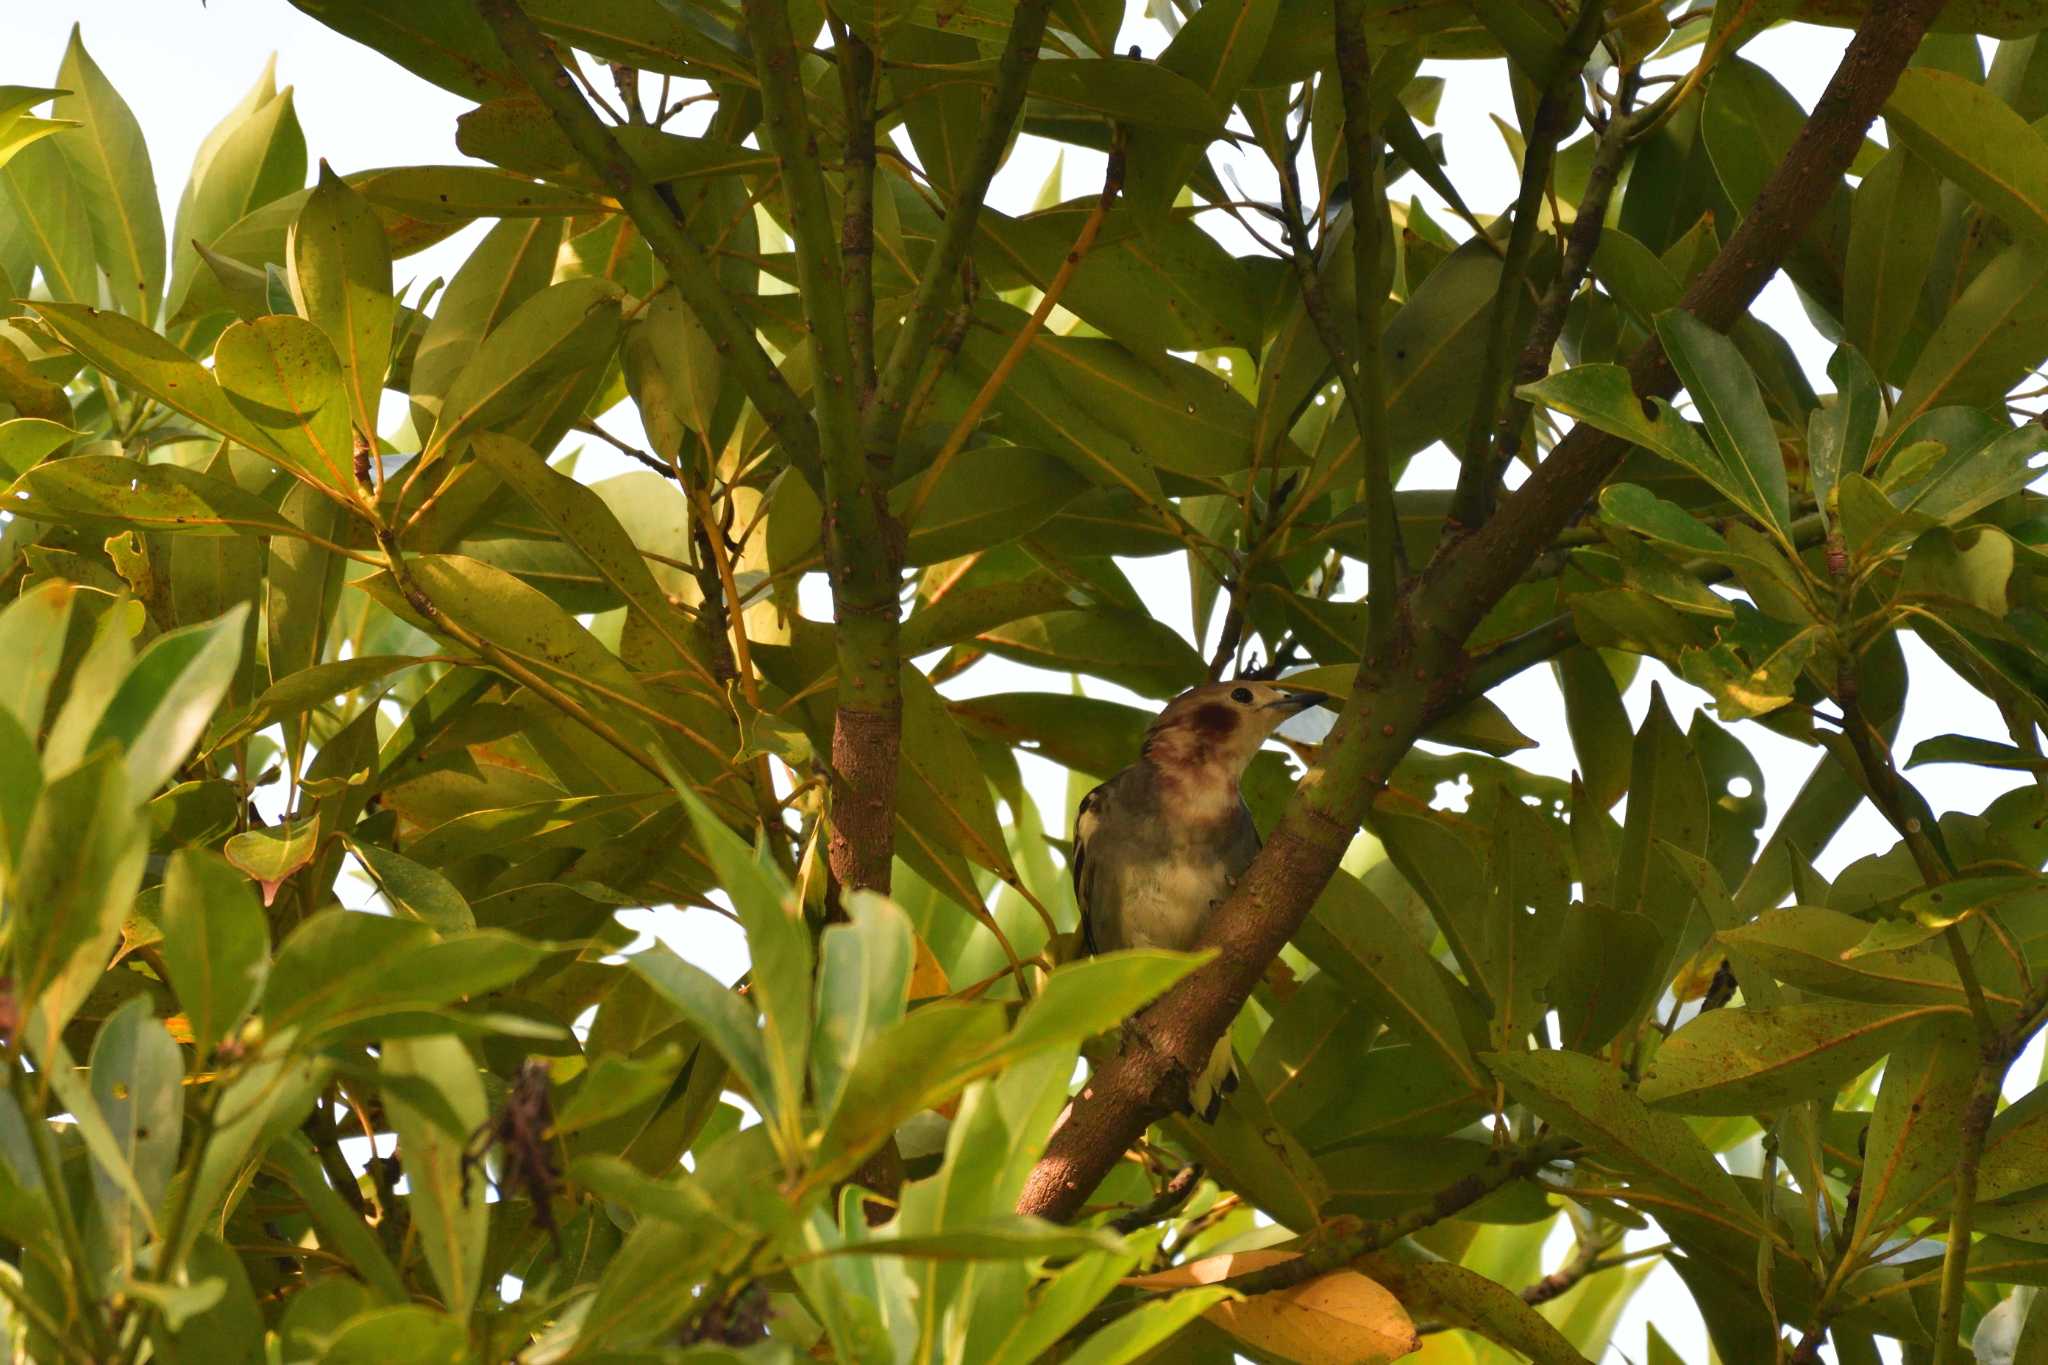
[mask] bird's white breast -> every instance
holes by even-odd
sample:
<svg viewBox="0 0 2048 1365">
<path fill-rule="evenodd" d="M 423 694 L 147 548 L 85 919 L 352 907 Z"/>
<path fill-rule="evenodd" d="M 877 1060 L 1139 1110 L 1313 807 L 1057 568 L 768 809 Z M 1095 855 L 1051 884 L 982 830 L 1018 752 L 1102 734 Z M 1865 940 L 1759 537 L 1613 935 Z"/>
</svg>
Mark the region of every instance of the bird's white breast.
<svg viewBox="0 0 2048 1365">
<path fill-rule="evenodd" d="M 1123 869 L 1119 888 L 1125 946 L 1182 949 L 1191 947 L 1209 911 L 1230 893 L 1230 879 L 1222 865 L 1212 859 L 1139 861 Z"/>
</svg>

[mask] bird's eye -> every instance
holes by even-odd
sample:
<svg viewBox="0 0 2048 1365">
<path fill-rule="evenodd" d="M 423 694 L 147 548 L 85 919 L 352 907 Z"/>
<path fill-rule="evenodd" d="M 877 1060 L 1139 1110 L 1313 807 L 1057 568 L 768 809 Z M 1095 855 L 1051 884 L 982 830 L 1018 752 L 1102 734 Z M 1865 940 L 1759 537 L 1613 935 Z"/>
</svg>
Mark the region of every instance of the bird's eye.
<svg viewBox="0 0 2048 1365">
<path fill-rule="evenodd" d="M 1253 694 L 1251 690 L 1240 686 L 1232 691 L 1231 698 L 1234 702 L 1241 704 L 1250 704 L 1253 700 Z"/>
</svg>

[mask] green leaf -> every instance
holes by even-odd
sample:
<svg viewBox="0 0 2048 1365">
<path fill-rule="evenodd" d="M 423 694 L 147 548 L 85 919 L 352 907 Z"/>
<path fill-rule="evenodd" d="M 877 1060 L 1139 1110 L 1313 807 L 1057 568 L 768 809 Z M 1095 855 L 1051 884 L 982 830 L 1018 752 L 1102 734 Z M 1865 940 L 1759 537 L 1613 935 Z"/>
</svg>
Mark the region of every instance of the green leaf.
<svg viewBox="0 0 2048 1365">
<path fill-rule="evenodd" d="M 214 353 L 214 378 L 240 414 L 267 434 L 269 447 L 297 474 L 344 502 L 357 498 L 348 396 L 339 359 L 321 328 L 299 317 L 274 315 L 232 324 L 221 336 Z"/>
<path fill-rule="evenodd" d="M 1519 389 L 1520 394 L 1551 409 L 1653 451 L 1733 497 L 1726 467 L 1713 446 L 1663 399 L 1643 400 L 1635 395 L 1626 367 L 1612 364 L 1588 364 L 1571 368 Z"/>
<path fill-rule="evenodd" d="M 470 1174 L 464 1153 L 465 1137 L 444 1132 L 404 1098 L 402 1090 L 387 1090 L 382 1099 L 398 1138 L 397 1153 L 407 1178 L 409 1207 L 420 1244 L 450 1313 L 458 1319 L 467 1318 L 478 1294 L 488 1248 L 489 1208 L 480 1189 L 472 1194 L 464 1188 Z M 437 1037 L 387 1039 L 380 1048 L 380 1072 L 386 1076 L 413 1080 L 431 1087 L 446 1101 L 468 1133 L 486 1125 L 487 1105 L 477 1065 L 460 1039 L 444 1034 Z"/>
<path fill-rule="evenodd" d="M 1029 1313 L 1010 1314 L 1006 1319 L 980 1319 L 971 1325 L 971 1346 L 981 1348 L 978 1358 L 990 1365 L 1028 1365 L 1041 1360 L 1136 1264 L 1135 1254 L 1101 1253 L 1079 1257 L 1054 1271 L 1033 1299 Z M 977 1328 L 1001 1335 L 994 1340 L 983 1340 Z"/>
<path fill-rule="evenodd" d="M 1197 9 L 1157 58 L 1158 65 L 1185 77 L 1203 91 L 1218 109 L 1229 110 L 1257 65 L 1282 6 L 1279 0 L 1253 0 L 1246 4 L 1216 6 L 1206 14 Z M 1163 219 L 1188 175 L 1201 160 L 1202 147 L 1142 129 L 1131 134 L 1129 196 L 1140 214 Z"/>
<path fill-rule="evenodd" d="M 1658 317 L 1657 331 L 1701 418 L 1723 465 L 1723 476 L 1712 481 L 1741 507 L 1789 543 L 1792 521 L 1782 452 L 1754 377 L 1734 343 L 1684 310 L 1673 310 Z"/>
<path fill-rule="evenodd" d="M 0 168 L 0 185 L 4 185 L 14 218 L 27 238 L 40 274 L 52 298 L 81 306 L 97 306 L 99 293 L 90 209 L 68 159 L 52 138 L 44 137 L 23 146 L 16 141 L 10 158 Z M 61 125 L 50 124 L 45 128 L 30 128 L 29 133 L 56 131 Z M 26 279 L 16 284 L 25 291 Z"/>
<path fill-rule="evenodd" d="M 1656 849 L 1660 841 L 1694 855 L 1705 851 L 1710 819 L 1708 791 L 1693 750 L 1671 717 L 1660 688 L 1653 688 L 1651 706 L 1635 742 L 1629 787 L 1629 799 L 1616 868 L 1615 910 L 1648 914 L 1674 950 L 1684 933 L 1693 898 L 1690 890 Z"/>
<path fill-rule="evenodd" d="M 117 1267 L 132 1267 L 152 1210 L 161 1205 L 176 1165 L 183 1124 L 183 1057 L 167 1030 L 153 1016 L 147 996 L 133 997 L 101 1025 L 89 1058 L 90 1084 L 99 1113 L 111 1132 L 119 1158 L 143 1198 L 139 1221 L 126 1182 L 114 1180 L 100 1166 L 94 1169 L 94 1190 L 101 1213 L 101 1228 L 113 1243 Z"/>
<path fill-rule="evenodd" d="M 1318 1226 L 1331 1197 L 1331 1186 L 1319 1164 L 1292 1133 L 1278 1123 L 1258 1090 L 1240 1086 L 1224 1103 L 1211 1124 L 1175 1116 L 1167 1121 L 1168 1132 L 1222 1186 L 1232 1189 L 1284 1227 L 1299 1228 Z"/>
<path fill-rule="evenodd" d="M 750 1005 L 707 973 L 662 945 L 632 956 L 630 966 L 716 1050 L 743 1085 L 765 1117 L 780 1095 L 774 1080 L 760 1026 Z M 771 1132 L 781 1132 L 784 1121 L 779 1113 Z"/>
<path fill-rule="evenodd" d="M 1845 272 L 1856 285 L 1843 291 L 1845 344 L 1853 346 L 1877 373 L 1890 374 L 1914 320 L 1937 245 L 1942 218 L 1931 208 L 1939 201 L 1940 177 L 1928 162 L 1904 145 L 1893 148 L 1865 175 L 1853 197 Z"/>
<path fill-rule="evenodd" d="M 1597 651 L 1582 646 L 1568 649 L 1551 662 L 1564 701 L 1565 718 L 1587 797 L 1599 810 L 1609 810 L 1627 789 L 1634 741 L 1613 675 Z M 1603 496 L 1603 513 L 1608 500 Z"/>
<path fill-rule="evenodd" d="M 907 523 L 906 563 L 912 566 L 933 564 L 1026 537 L 1090 486 L 1069 464 L 1028 448 L 996 445 L 963 450 L 943 473 L 915 519 Z M 892 513 L 904 516 L 924 482 L 920 476 L 900 483 L 890 496 Z"/>
<path fill-rule="evenodd" d="M 74 121 L 15 116 L 0 122 L 0 169 L 4 167 L 22 148 L 74 125 Z M 18 90 L 23 87 L 4 87 L 11 90 Z M 37 93 L 54 94 L 60 92 L 50 91 Z"/>
<path fill-rule="evenodd" d="M 200 148 L 178 208 L 172 238 L 172 269 L 166 317 L 177 317 L 200 267 L 194 241 L 213 245 L 230 228 L 256 208 L 304 187 L 307 165 L 305 141 L 298 122 L 291 89 L 269 94 L 269 74 L 218 126 Z"/>
<path fill-rule="evenodd" d="M 1442 1322 L 1480 1336 L 1538 1365 L 1590 1365 L 1566 1334 L 1527 1303 L 1520 1294 L 1481 1273 L 1458 1264 L 1382 1253 L 1366 1259 L 1359 1268 L 1395 1295 L 1412 1315 Z"/>
<path fill-rule="evenodd" d="M 1962 1130 L 1980 1059 L 1967 1020 L 1953 1019 L 1931 1022 L 1897 1048 L 1887 1063 L 1863 1146 L 1863 1169 L 1854 1238 L 1860 1244 L 1892 1215 L 1920 1206 L 1930 1191 L 1954 1177 L 1956 1135 Z"/>
<path fill-rule="evenodd" d="M 660 1097 L 675 1083 L 684 1066 L 684 1052 L 674 1043 L 665 1043 L 647 1056 L 631 1057 L 607 1053 L 592 1060 L 566 1100 L 556 1109 L 552 1126 L 553 1135 L 564 1137 L 592 1128 Z"/>
<path fill-rule="evenodd" d="M 45 324 L 86 362 L 203 425 L 275 458 L 286 459 L 286 449 L 263 427 L 243 414 L 222 390 L 207 369 L 162 336 L 130 318 L 86 306 L 57 302 L 33 304 Z"/>
<path fill-rule="evenodd" d="M 1091 249 L 1071 274 L 1060 305 L 1136 352 L 1204 350 L 1226 345 L 1257 351 L 1262 302 L 1254 274 L 1194 221 L 1179 217 L 1142 218 L 1134 209 L 1119 207 L 1105 216 Z M 1027 284 L 1043 291 L 1065 265 L 1081 228 L 1097 209 L 1092 196 L 1013 218 L 987 206 L 977 219 L 976 261 L 991 285 L 1005 289 Z M 1133 139 L 1154 141 L 1162 157 L 1187 144 L 1162 133 L 1144 137 L 1134 133 Z M 1134 173 L 1139 163 L 1135 146 L 1127 152 Z M 1126 189 L 1127 202 L 1135 202 L 1136 189 Z"/>
<path fill-rule="evenodd" d="M 391 258 L 383 227 L 370 203 L 321 162 L 319 182 L 293 226 L 287 247 L 292 295 L 298 311 L 326 336 L 342 365 L 352 404 L 353 427 L 374 439 L 385 374 L 389 365 L 396 303 L 391 294 Z"/>
<path fill-rule="evenodd" d="M 1221 134 L 1224 110 L 1200 85 L 1158 63 L 1112 58 L 1081 58 L 1035 63 L 1030 70 L 1028 90 L 1034 99 L 1122 123 L 1205 139 Z M 993 69 L 987 63 L 961 70 L 963 75 Z"/>
<path fill-rule="evenodd" d="M 274 723 L 300 716 L 309 710 L 327 707 L 338 698 L 354 692 L 395 673 L 423 662 L 416 657 L 399 655 L 364 655 L 303 668 L 280 678 L 256 698 L 249 711 L 215 742 L 216 749 L 227 746 Z M 273 659 L 278 649 L 273 642 Z"/>
<path fill-rule="evenodd" d="M 749 996 L 761 1013 L 761 1045 L 771 1089 L 756 1100 L 764 1119 L 779 1130 L 779 1144 L 793 1165 L 801 1140 L 802 1107 L 811 1031 L 813 949 L 799 900 L 762 851 L 748 846 L 685 785 L 678 785 L 678 794 L 691 817 L 698 839 L 745 930 L 751 966 Z"/>
<path fill-rule="evenodd" d="M 1110 1029 L 1164 993 L 1208 958 L 1209 954 L 1184 953 L 1159 950 L 1128 950 L 1095 956 L 1063 965 L 1051 975 L 1019 1018 L 1016 1027 L 999 1051 L 1005 1062 L 1041 1049 L 1074 1043 Z"/>
<path fill-rule="evenodd" d="M 551 468 L 524 442 L 492 433 L 479 433 L 470 444 L 475 457 L 521 494 L 569 544 L 573 545 L 643 618 L 668 641 L 681 658 L 692 658 L 685 626 L 611 507 L 585 484 Z"/>
<path fill-rule="evenodd" d="M 1482 1060 L 1508 1082 L 1510 1090 L 1544 1120 L 1611 1159 L 1654 1178 L 1693 1201 L 1699 1212 L 1740 1229 L 1763 1232 L 1762 1225 L 1734 1180 L 1682 1118 L 1650 1110 L 1627 1085 L 1627 1079 L 1617 1067 L 1575 1053 L 1545 1052 L 1487 1054 Z"/>
<path fill-rule="evenodd" d="M 1322 969 L 1339 978 L 1352 993 L 1372 1004 L 1391 1030 L 1439 1057 L 1445 1073 L 1476 1089 L 1484 1083 L 1466 1043 L 1445 980 L 1410 931 L 1360 880 L 1341 870 L 1334 874 L 1296 938 L 1301 950 Z"/>
<path fill-rule="evenodd" d="M 1839 347 L 1829 362 L 1828 372 L 1838 388 L 1833 403 L 1815 410 L 1808 423 L 1808 454 L 1810 479 L 1816 500 L 1832 523 L 1834 494 L 1843 473 L 1863 470 L 1881 415 L 1879 387 L 1876 375 L 1855 348 Z"/>
<path fill-rule="evenodd" d="M 201 1058 L 238 1027 L 260 995 L 269 965 L 268 925 L 245 879 L 216 854 L 188 847 L 173 854 L 165 874 L 160 914 L 163 939 L 160 950 L 173 989 L 187 1019 Z"/>
<path fill-rule="evenodd" d="M 642 718 L 666 713 L 657 708 L 633 673 L 568 613 L 545 596 L 507 572 L 463 555 L 409 554 L 405 568 L 433 604 L 438 618 L 431 627 L 445 631 L 448 620 L 526 666 L 546 681 L 602 712 L 610 724 L 643 739 L 650 749 L 658 743 Z M 409 616 L 413 608 L 385 570 L 354 581 L 389 607 Z"/>
<path fill-rule="evenodd" d="M 1089 673 L 1154 698 L 1168 698 L 1204 680 L 1207 664 L 1179 634 L 1150 616 L 1101 608 L 1047 613 L 999 625 L 977 637 L 979 643 L 998 656 L 1043 668 Z"/>
<path fill-rule="evenodd" d="M 124 749 L 131 801 L 138 805 L 149 797 L 184 764 L 228 690 L 241 661 L 248 605 L 239 603 L 220 619 L 165 633 L 152 642 L 135 661 L 109 703 L 88 743 L 88 750 L 107 742 Z"/>
<path fill-rule="evenodd" d="M 1619 911 L 1601 904 L 1575 903 L 1565 913 L 1557 966 L 1548 993 L 1558 1016 L 1561 1046 L 1577 1051 L 1594 1052 L 1638 1021 L 1655 1003 L 1664 983 L 1654 964 L 1669 962 L 1673 948 L 1667 933 L 1647 914 Z"/>
<path fill-rule="evenodd" d="M 270 503 L 222 479 L 172 464 L 141 464 L 119 456 L 80 455 L 35 466 L 16 480 L 6 492 L 7 510 L 12 514 L 93 530 L 179 531 L 199 535 L 269 534 L 297 535 L 299 530 Z"/>
<path fill-rule="evenodd" d="M 1905 71 L 1885 103 L 1884 115 L 1895 137 L 1998 216 L 2018 234 L 2048 248 L 2048 141 L 2005 103 L 1982 86 L 1957 75 L 1923 66 Z"/>
<path fill-rule="evenodd" d="M 513 310 L 549 283 L 562 240 L 562 223 L 548 218 L 521 218 L 497 223 L 465 260 L 444 291 L 414 353 L 410 386 L 415 432 L 431 432 L 451 384 L 475 355 L 478 346 Z"/>
<path fill-rule="evenodd" d="M 18 722 L 23 735 L 31 739 L 41 731 L 49 693 L 63 658 L 77 587 L 58 578 L 34 585 L 0 611 L 0 657 L 12 661 L 9 668 L 0 671 L 0 705 Z"/>
<path fill-rule="evenodd" d="M 59 141 L 85 204 L 97 259 L 105 272 L 114 306 L 148 323 L 153 319 L 165 285 L 166 247 L 162 214 L 147 144 L 137 118 L 84 47 L 78 25 L 74 24 L 57 80 L 69 93 L 54 102 L 55 117 L 79 121 L 79 131 Z"/>
<path fill-rule="evenodd" d="M 1069 1228 L 1031 1217 L 996 1215 L 978 1223 L 934 1233 L 877 1237 L 838 1245 L 828 1253 L 834 1255 L 887 1255 L 938 1260 L 982 1261 L 1081 1256 L 1093 1252 L 1121 1252 L 1122 1239 L 1103 1230 Z"/>
<path fill-rule="evenodd" d="M 228 861 L 261 886 L 266 906 L 272 901 L 279 885 L 288 877 L 311 862 L 316 854 L 320 838 L 318 819 L 301 819 L 272 827 L 247 830 L 228 839 L 223 850 Z"/>
<path fill-rule="evenodd" d="M 882 897 L 856 892 L 847 897 L 848 923 L 829 926 L 820 937 L 820 957 L 809 1059 L 812 1092 L 820 1119 L 829 1124 L 848 1077 L 871 1039 L 893 1025 L 903 1016 L 914 957 L 914 933 L 904 912 Z"/>
<path fill-rule="evenodd" d="M 456 1001 L 504 988 L 526 976 L 548 953 L 547 947 L 495 928 L 440 936 L 421 922 L 372 913 L 331 908 L 309 916 L 280 944 L 266 984 L 261 1012 L 272 1031 L 285 1027 L 363 1033 L 390 1016 L 433 1012 Z"/>
<path fill-rule="evenodd" d="M 331 1071 L 333 1063 L 318 1055 L 294 1054 L 296 1030 L 272 1029 L 262 1050 L 226 1082 L 217 1101 L 214 1131 L 198 1163 L 191 1197 L 194 1216 L 186 1222 L 187 1245 L 206 1225 L 219 1225 L 245 1186 L 240 1181 L 250 1161 L 272 1140 L 303 1122 Z"/>
<path fill-rule="evenodd" d="M 2008 390 L 2048 355 L 2048 248 L 2027 239 L 1994 254 L 1941 316 L 1906 376 L 1881 444 L 1890 449 L 1923 417 L 1944 405 L 1988 406 L 2000 403 Z"/>
<path fill-rule="evenodd" d="M 476 929 L 476 925 L 470 905 L 453 883 L 439 872 L 394 851 L 344 834 L 342 839 L 370 873 L 380 892 L 394 908 L 444 933 Z"/>
<path fill-rule="evenodd" d="M 1930 737 L 1917 743 L 1904 767 L 1911 768 L 1930 763 L 1956 764 L 2007 770 L 2034 771 L 2048 769 L 2048 760 L 2015 746 L 1970 735 L 1949 734 Z"/>
<path fill-rule="evenodd" d="M 529 406 L 536 390 L 603 361 L 617 344 L 621 323 L 617 287 L 607 280 L 587 277 L 567 280 L 543 289 L 514 310 L 483 339 L 452 382 L 431 435 L 420 455 L 422 465 L 442 456 L 457 438 L 491 427 Z"/>
<path fill-rule="evenodd" d="M 1734 558 L 1734 551 L 1719 533 L 1675 503 L 1662 498 L 1634 483 L 1614 483 L 1600 490 L 1600 507 L 1604 519 L 1633 531 L 1660 545 L 1689 554 L 1722 559 Z"/>
<path fill-rule="evenodd" d="M 898 794 L 898 818 L 944 847 L 956 851 L 1012 881 L 1018 876 L 996 815 L 994 800 L 978 759 L 936 689 L 911 665 L 900 672 L 902 715 L 900 738 L 902 779 Z"/>
<path fill-rule="evenodd" d="M 320 1358 L 322 1365 L 460 1365 L 470 1357 L 465 1322 L 448 1314 L 416 1304 L 376 1308 L 351 1318 L 327 1344 Z"/>
<path fill-rule="evenodd" d="M 70 771 L 47 781 L 37 801 L 6 891 L 12 923 L 10 941 L 16 997 L 30 1009 L 30 1036 L 54 1041 L 98 981 L 141 881 L 147 844 L 129 794 L 128 778 L 119 750 L 103 748 Z"/>
<path fill-rule="evenodd" d="M 1752 1114 L 1827 1095 L 1885 1055 L 1915 1026 L 1964 1011 L 1956 1005 L 1897 1006 L 1823 1003 L 1760 1008 L 1726 1008 L 1704 1014 L 1684 1026 L 1660 1047 L 1644 1076 L 1641 1092 L 1645 1102 L 1682 1112 L 1701 1114 Z"/>
<path fill-rule="evenodd" d="M 1230 1297 L 1231 1291 L 1220 1287 L 1187 1290 L 1165 1298 L 1151 1300 L 1124 1314 L 1087 1338 L 1066 1360 L 1066 1365 L 1123 1365 L 1144 1357 L 1156 1347 L 1172 1338 L 1197 1317 Z"/>
<path fill-rule="evenodd" d="M 0 477 L 17 477 L 72 440 L 78 433 L 60 423 L 33 417 L 19 417 L 0 423 Z"/>
<path fill-rule="evenodd" d="M 1956 1004 L 1964 1001 L 1961 983 L 1946 949 L 1923 944 L 1873 952 L 1863 948 L 1874 927 L 1869 922 L 1837 911 L 1808 906 L 1767 910 L 1754 921 L 1721 931 L 1719 936 L 1786 984 L 1838 999 L 1878 1004 Z"/>
</svg>

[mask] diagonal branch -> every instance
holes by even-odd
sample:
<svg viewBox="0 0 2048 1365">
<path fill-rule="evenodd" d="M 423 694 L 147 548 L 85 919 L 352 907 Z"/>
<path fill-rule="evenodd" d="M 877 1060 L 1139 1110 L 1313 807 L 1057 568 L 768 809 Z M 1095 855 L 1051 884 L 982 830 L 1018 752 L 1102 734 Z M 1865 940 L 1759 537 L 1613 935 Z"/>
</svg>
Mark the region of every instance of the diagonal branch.
<svg viewBox="0 0 2048 1365">
<path fill-rule="evenodd" d="M 1406 754 L 1430 712 L 1433 693 L 1455 683 L 1467 664 L 1462 642 L 1605 480 L 1627 447 L 1580 426 L 1479 531 L 1441 550 L 1408 597 L 1400 634 L 1389 646 L 1369 648 L 1354 688 L 1322 750 L 1322 763 L 1304 779 L 1275 830 L 1228 900 L 1206 922 L 1200 943 L 1217 954 L 1126 1027 L 1122 1052 L 1096 1073 L 1053 1136 L 1019 1200 L 1019 1212 L 1057 1219 L 1070 1218 L 1150 1121 L 1185 1104 L 1189 1085 L 1271 961 L 1307 916 L 1394 766 Z M 1861 145 L 1865 131 L 1897 80 L 1943 0 L 1873 0 L 1870 17 L 1859 30 L 1818 105 L 1740 228 L 1688 294 L 1685 305 L 1709 324 L 1724 330 L 1741 315 L 1807 228 Z M 1652 345 L 1630 366 L 1639 394 L 1676 390 L 1669 360 Z"/>
<path fill-rule="evenodd" d="M 672 202 L 631 158 L 577 90 L 549 41 L 515 0 L 474 0 L 479 15 L 491 30 L 514 71 L 554 119 L 577 153 L 593 170 L 634 223 L 654 255 L 714 341 L 746 393 L 799 467 L 816 468 L 819 437 L 805 404 L 786 381 L 731 298 L 719 287 L 712 257 L 688 231 Z"/>
</svg>

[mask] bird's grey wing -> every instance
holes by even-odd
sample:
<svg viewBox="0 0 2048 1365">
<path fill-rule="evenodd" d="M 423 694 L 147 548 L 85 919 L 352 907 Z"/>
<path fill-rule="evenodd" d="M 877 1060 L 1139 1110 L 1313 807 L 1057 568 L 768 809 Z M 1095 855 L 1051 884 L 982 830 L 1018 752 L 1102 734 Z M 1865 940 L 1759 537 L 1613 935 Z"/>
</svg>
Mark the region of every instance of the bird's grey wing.
<svg viewBox="0 0 2048 1365">
<path fill-rule="evenodd" d="M 1076 904 L 1079 915 L 1083 950 L 1091 956 L 1102 951 L 1095 934 L 1093 907 L 1094 881 L 1088 855 L 1088 843 L 1100 825 L 1100 812 L 1110 783 L 1103 783 L 1088 791 L 1077 806 L 1072 843 L 1071 870 Z"/>
<path fill-rule="evenodd" d="M 1234 821 L 1224 844 L 1223 855 L 1233 886 L 1262 847 L 1262 840 L 1249 808 L 1240 800 Z"/>
</svg>

